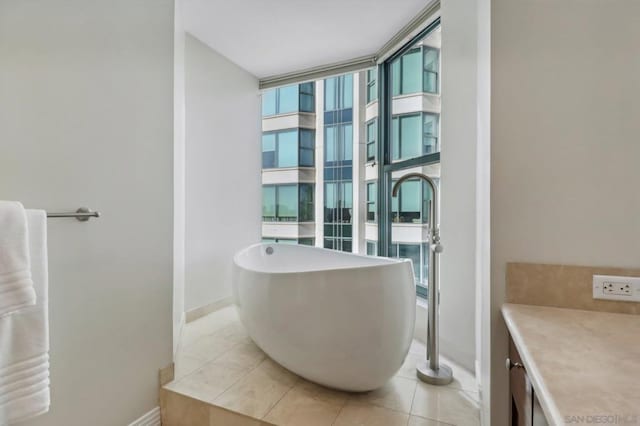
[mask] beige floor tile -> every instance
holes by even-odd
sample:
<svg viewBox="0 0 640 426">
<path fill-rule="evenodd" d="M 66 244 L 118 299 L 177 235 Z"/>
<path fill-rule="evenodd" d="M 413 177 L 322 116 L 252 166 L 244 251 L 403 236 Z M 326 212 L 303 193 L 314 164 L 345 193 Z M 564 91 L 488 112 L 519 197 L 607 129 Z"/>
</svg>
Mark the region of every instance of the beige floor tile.
<svg viewBox="0 0 640 426">
<path fill-rule="evenodd" d="M 424 354 L 420 354 L 413 352 L 409 352 L 401 368 L 396 374 L 397 377 L 401 377 L 406 378 L 417 381 L 418 379 L 416 375 L 416 366 L 419 361 L 424 359 Z"/>
<path fill-rule="evenodd" d="M 272 426 L 272 424 L 261 420 L 248 417 L 238 413 L 231 412 L 223 408 L 211 406 L 209 414 L 210 418 L 208 426 Z M 197 424 L 192 426 L 198 426 Z"/>
<path fill-rule="evenodd" d="M 191 344 L 181 348 L 181 354 L 194 358 L 209 361 L 216 358 L 232 348 L 240 342 L 237 339 L 229 338 L 223 334 L 216 333 L 204 336 L 199 338 Z"/>
<path fill-rule="evenodd" d="M 401 377 L 394 377 L 381 388 L 370 392 L 354 394 L 350 397 L 350 401 L 361 403 L 365 403 L 374 405 L 405 413 L 410 413 L 413 398 L 417 383 L 413 380 Z"/>
<path fill-rule="evenodd" d="M 409 418 L 408 414 L 403 413 L 374 405 L 348 402 L 341 410 L 333 425 L 336 426 L 406 426 Z"/>
<path fill-rule="evenodd" d="M 452 383 L 447 386 L 449 387 L 474 392 L 478 391 L 475 375 L 468 370 L 456 363 L 446 358 L 441 356 L 440 358 L 441 362 L 447 365 L 452 368 L 454 379 Z"/>
<path fill-rule="evenodd" d="M 264 419 L 269 422 L 282 426 L 296 426 L 300 425 L 311 426 L 328 426 L 332 425 L 349 396 L 345 393 L 326 389 L 306 381 L 302 381 L 287 392 L 283 398 L 271 409 Z"/>
<path fill-rule="evenodd" d="M 425 344 L 415 339 L 413 339 L 412 343 L 411 343 L 409 352 L 412 353 L 424 356 L 426 356 L 426 348 Z"/>
<path fill-rule="evenodd" d="M 474 426 L 480 424 L 480 412 L 479 405 L 477 401 L 477 395 L 473 393 L 452 388 L 433 386 L 418 382 L 412 406 L 411 414 L 461 426 Z"/>
<path fill-rule="evenodd" d="M 469 371 L 452 361 L 441 355 L 440 362 L 445 364 L 452 368 L 454 380 L 448 387 L 470 391 L 477 392 L 477 387 L 475 375 Z M 397 376 L 418 380 L 415 371 L 416 366 L 418 361 L 426 359 L 426 350 L 424 344 L 414 339 L 410 348 L 409 353 L 403 365 L 396 375 Z"/>
<path fill-rule="evenodd" d="M 327 388 L 323 386 L 313 383 L 303 379 L 299 379 L 301 380 L 296 384 L 294 388 L 301 392 L 303 392 L 315 399 L 332 404 L 341 406 L 345 404 L 349 398 L 353 393 L 345 392 Z"/>
<path fill-rule="evenodd" d="M 180 352 L 176 354 L 175 367 L 175 380 L 178 380 L 187 375 L 193 372 L 206 364 L 206 361 L 186 355 Z"/>
<path fill-rule="evenodd" d="M 237 312 L 234 306 L 228 306 L 189 323 L 185 324 L 182 334 L 181 342 L 183 346 L 187 346 L 193 343 L 198 339 L 206 335 L 212 334 L 230 324 L 239 323 Z"/>
<path fill-rule="evenodd" d="M 182 393 L 197 399 L 211 403 L 226 390 L 251 371 L 250 367 L 245 367 L 232 363 L 216 360 L 207 364 L 177 381 L 172 383 L 167 386 L 171 390 Z"/>
<path fill-rule="evenodd" d="M 250 368 L 252 369 L 256 367 L 267 357 L 265 353 L 252 342 L 246 342 L 237 344 L 217 358 L 216 361 L 223 362 L 233 365 L 236 365 L 243 368 Z"/>
<path fill-rule="evenodd" d="M 430 419 L 418 416 L 410 415 L 408 426 L 451 426 L 451 424 L 437 421 L 437 420 Z"/>
<path fill-rule="evenodd" d="M 267 358 L 262 363 L 216 399 L 215 404 L 233 411 L 238 412 L 256 418 L 262 418 L 284 395 L 290 389 L 295 385 L 299 378 L 271 360 Z"/>
</svg>

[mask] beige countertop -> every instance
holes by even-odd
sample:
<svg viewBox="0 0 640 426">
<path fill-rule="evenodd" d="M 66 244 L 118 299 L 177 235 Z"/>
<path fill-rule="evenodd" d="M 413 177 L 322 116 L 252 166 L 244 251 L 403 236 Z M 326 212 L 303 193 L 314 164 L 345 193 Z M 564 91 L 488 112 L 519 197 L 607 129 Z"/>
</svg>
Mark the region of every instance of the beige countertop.
<svg viewBox="0 0 640 426">
<path fill-rule="evenodd" d="M 505 304 L 502 308 L 503 316 L 548 421 L 551 425 L 600 423 L 605 424 L 640 424 L 640 315 L 621 314 L 516 304 Z"/>
</svg>

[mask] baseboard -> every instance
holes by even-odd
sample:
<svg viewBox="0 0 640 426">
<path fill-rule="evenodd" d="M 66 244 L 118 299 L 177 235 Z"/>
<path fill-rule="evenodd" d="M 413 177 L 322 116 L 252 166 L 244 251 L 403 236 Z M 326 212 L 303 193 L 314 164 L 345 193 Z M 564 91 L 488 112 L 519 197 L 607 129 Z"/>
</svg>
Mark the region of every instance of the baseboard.
<svg viewBox="0 0 640 426">
<path fill-rule="evenodd" d="M 156 407 L 151 410 L 136 420 L 129 424 L 129 426 L 161 426 L 161 416 L 160 407 Z"/>
<path fill-rule="evenodd" d="M 186 312 L 186 323 L 189 323 L 209 314 L 220 309 L 228 306 L 233 303 L 233 297 L 229 296 L 197 308 L 195 308 Z"/>
</svg>

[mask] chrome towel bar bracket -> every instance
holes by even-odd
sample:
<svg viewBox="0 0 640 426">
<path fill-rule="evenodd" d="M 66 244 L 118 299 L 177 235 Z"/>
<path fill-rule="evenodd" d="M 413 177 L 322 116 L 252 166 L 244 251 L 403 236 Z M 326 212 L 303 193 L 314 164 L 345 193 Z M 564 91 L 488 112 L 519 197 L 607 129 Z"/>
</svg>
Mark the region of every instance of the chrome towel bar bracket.
<svg viewBox="0 0 640 426">
<path fill-rule="evenodd" d="M 79 207 L 75 212 L 71 212 L 51 213 L 47 212 L 47 218 L 75 218 L 79 221 L 83 222 L 87 221 L 92 217 L 96 218 L 100 217 L 100 213 L 96 211 L 92 211 L 86 207 Z"/>
</svg>

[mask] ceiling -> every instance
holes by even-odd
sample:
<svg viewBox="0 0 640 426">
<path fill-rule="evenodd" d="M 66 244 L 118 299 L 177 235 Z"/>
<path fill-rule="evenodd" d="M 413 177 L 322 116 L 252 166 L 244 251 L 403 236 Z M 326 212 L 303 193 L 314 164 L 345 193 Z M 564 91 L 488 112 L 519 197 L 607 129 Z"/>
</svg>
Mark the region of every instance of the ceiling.
<svg viewBox="0 0 640 426">
<path fill-rule="evenodd" d="M 430 0 L 324 0 L 320 1 L 304 0 L 183 0 L 184 29 L 230 60 L 259 78 L 263 78 L 335 63 L 374 54 L 428 4 Z"/>
</svg>

